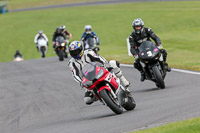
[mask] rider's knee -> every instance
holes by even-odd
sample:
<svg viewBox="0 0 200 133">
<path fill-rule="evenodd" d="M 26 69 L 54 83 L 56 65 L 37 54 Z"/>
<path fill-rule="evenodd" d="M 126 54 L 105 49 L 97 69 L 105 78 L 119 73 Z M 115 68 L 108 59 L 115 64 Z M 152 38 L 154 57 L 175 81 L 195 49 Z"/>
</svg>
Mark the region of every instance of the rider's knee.
<svg viewBox="0 0 200 133">
<path fill-rule="evenodd" d="M 111 67 L 116 68 L 120 68 L 120 63 L 119 62 L 114 60 L 110 60 L 109 63 Z"/>
</svg>

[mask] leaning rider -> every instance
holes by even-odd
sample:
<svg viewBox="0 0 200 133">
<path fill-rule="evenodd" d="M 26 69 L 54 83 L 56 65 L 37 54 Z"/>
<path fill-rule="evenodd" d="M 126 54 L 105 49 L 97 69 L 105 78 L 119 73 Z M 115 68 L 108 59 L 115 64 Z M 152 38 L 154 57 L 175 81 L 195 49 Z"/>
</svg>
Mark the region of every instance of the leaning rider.
<svg viewBox="0 0 200 133">
<path fill-rule="evenodd" d="M 89 49 L 84 51 L 82 42 L 78 41 L 74 41 L 70 43 L 69 47 L 69 51 L 72 58 L 69 60 L 69 64 L 68 65 L 70 68 L 72 72 L 72 75 L 75 81 L 77 81 L 80 85 L 82 88 L 82 82 L 83 76 L 81 72 L 83 66 L 90 62 L 98 62 L 105 65 L 105 66 L 112 67 L 114 72 L 118 78 L 119 78 L 122 83 L 123 86 L 126 87 L 128 93 L 130 93 L 128 87 L 130 83 L 129 82 L 123 75 L 121 70 L 120 69 L 120 65 L 118 61 L 112 60 L 108 62 L 104 58 L 100 56 L 95 54 L 93 50 Z M 85 92 L 84 100 L 86 104 L 91 104 L 95 101 L 95 97 L 94 97 L 92 92 L 86 89 Z"/>
</svg>

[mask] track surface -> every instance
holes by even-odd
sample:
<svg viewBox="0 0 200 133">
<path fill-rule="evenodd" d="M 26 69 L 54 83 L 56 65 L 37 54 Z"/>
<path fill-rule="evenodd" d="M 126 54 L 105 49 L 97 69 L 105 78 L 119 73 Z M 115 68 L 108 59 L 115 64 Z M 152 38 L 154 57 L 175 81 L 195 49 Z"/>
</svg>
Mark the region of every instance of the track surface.
<svg viewBox="0 0 200 133">
<path fill-rule="evenodd" d="M 102 0 L 102 1 L 86 2 L 79 3 L 65 4 L 58 5 L 42 6 L 36 7 L 26 8 L 9 10 L 9 12 L 18 12 L 25 11 L 38 10 L 45 9 L 60 8 L 72 7 L 83 6 L 99 5 L 117 4 L 121 3 L 136 2 L 143 2 L 158 1 L 186 1 L 184 0 Z"/>
<path fill-rule="evenodd" d="M 156 88 L 152 82 L 148 81 L 141 83 L 139 80 L 139 73 L 131 67 L 122 67 L 123 73 L 131 83 L 130 89 L 136 101 L 137 105 L 136 109 L 132 111 L 126 112 L 120 115 L 115 115 L 108 107 L 104 106 L 99 102 L 97 102 L 89 106 L 85 105 L 83 101 L 83 97 L 84 91 L 80 89 L 79 85 L 72 79 L 70 70 L 67 66 L 67 61 L 61 62 L 58 61 L 57 57 L 53 57 L 53 58 L 30 60 L 19 62 L 0 63 L 0 132 L 3 133 L 76 133 L 92 133 L 97 132 L 114 133 L 125 132 L 138 129 L 155 126 L 171 122 L 190 118 L 200 116 L 200 75 L 187 74 L 173 71 L 166 76 L 166 89 L 161 90 Z"/>
</svg>

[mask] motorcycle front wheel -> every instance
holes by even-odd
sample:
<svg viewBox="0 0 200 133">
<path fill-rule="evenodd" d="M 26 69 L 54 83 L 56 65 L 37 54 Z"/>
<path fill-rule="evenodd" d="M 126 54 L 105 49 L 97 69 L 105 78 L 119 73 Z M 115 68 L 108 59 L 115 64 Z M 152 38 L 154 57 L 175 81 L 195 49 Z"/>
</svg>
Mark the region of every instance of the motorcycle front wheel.
<svg viewBox="0 0 200 133">
<path fill-rule="evenodd" d="M 105 89 L 103 89 L 100 93 L 100 94 L 102 98 L 106 104 L 111 110 L 117 114 L 122 114 L 123 113 L 123 109 L 120 105 L 117 99 L 116 99 L 112 96 L 111 92 Z"/>
<path fill-rule="evenodd" d="M 153 66 L 152 69 L 154 75 L 157 83 L 156 82 L 157 86 L 158 86 L 162 89 L 166 88 L 165 87 L 164 79 L 163 79 L 161 74 L 157 66 Z"/>
<path fill-rule="evenodd" d="M 62 49 L 58 51 L 59 61 L 63 61 L 64 60 L 63 53 L 64 53 Z"/>
</svg>

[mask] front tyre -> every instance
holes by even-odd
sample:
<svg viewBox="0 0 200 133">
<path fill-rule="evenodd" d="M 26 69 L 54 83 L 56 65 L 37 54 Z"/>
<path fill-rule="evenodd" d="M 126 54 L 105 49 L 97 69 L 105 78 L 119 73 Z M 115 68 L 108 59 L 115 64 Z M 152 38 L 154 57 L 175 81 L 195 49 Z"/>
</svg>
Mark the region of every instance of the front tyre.
<svg viewBox="0 0 200 133">
<path fill-rule="evenodd" d="M 63 54 L 63 50 L 61 50 L 63 49 L 59 50 L 58 54 L 59 58 L 59 61 L 63 61 L 64 59 Z"/>
<path fill-rule="evenodd" d="M 65 58 L 68 58 L 68 54 L 69 53 L 65 52 Z"/>
<path fill-rule="evenodd" d="M 157 83 L 155 84 L 158 86 L 162 89 L 166 88 L 165 87 L 165 84 L 161 74 L 157 66 L 153 66 L 152 69 L 154 75 Z"/>
<path fill-rule="evenodd" d="M 120 105 L 118 101 L 119 100 L 114 99 L 112 95 L 111 96 L 111 92 L 110 92 L 105 89 L 103 89 L 100 93 L 101 96 L 104 101 L 111 110 L 117 114 L 122 114 L 123 113 L 123 109 Z"/>
</svg>

